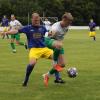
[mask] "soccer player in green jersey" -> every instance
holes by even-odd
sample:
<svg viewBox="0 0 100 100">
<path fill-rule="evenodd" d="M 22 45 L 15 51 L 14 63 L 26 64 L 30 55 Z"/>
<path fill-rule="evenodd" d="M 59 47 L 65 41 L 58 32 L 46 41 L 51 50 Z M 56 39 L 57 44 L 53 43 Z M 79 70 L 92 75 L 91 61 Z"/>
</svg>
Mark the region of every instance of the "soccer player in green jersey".
<svg viewBox="0 0 100 100">
<path fill-rule="evenodd" d="M 12 49 L 13 53 L 16 53 L 15 45 L 14 44 L 15 39 L 16 40 L 16 44 L 20 45 L 25 46 L 26 50 L 27 49 L 27 45 L 25 43 L 21 42 L 20 41 L 20 34 L 12 34 L 11 37 L 11 44 L 10 42 Z M 18 29 L 22 27 L 22 25 L 19 21 L 15 19 L 15 15 L 11 15 L 11 20 L 9 24 L 10 24 L 10 28 L 13 29 Z"/>
</svg>

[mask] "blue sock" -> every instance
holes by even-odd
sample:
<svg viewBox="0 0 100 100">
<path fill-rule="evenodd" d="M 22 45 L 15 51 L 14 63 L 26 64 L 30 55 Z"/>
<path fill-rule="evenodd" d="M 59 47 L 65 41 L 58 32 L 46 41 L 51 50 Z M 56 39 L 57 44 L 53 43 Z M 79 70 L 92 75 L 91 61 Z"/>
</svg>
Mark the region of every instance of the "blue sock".
<svg viewBox="0 0 100 100">
<path fill-rule="evenodd" d="M 29 64 L 28 66 L 27 64 L 26 74 L 25 79 L 23 85 L 27 85 L 29 78 L 30 75 L 34 67 L 34 66 Z"/>
<path fill-rule="evenodd" d="M 60 78 L 60 73 L 57 71 L 56 70 L 55 76 L 56 80 L 59 80 Z"/>
</svg>

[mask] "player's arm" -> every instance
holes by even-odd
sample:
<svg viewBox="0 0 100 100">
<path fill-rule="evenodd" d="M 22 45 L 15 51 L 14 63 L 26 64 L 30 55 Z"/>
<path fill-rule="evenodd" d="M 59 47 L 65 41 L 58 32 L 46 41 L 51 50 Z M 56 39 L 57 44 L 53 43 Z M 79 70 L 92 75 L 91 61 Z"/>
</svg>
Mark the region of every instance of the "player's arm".
<svg viewBox="0 0 100 100">
<path fill-rule="evenodd" d="M 57 35 L 58 30 L 56 26 L 54 25 L 52 25 L 50 31 L 48 32 L 48 36 L 51 37 L 55 37 L 56 33 Z"/>
<path fill-rule="evenodd" d="M 21 29 L 23 26 L 17 19 L 17 25 L 20 26 Z"/>
<path fill-rule="evenodd" d="M 12 30 L 10 30 L 5 33 L 9 34 L 14 34 L 18 33 L 18 30 L 14 29 Z"/>
<path fill-rule="evenodd" d="M 14 29 L 11 29 L 11 30 L 4 32 L 2 32 L 2 35 L 10 34 L 14 34 L 18 33 L 18 30 Z"/>
<path fill-rule="evenodd" d="M 54 30 L 48 32 L 48 37 L 53 37 L 58 33 Z"/>
<path fill-rule="evenodd" d="M 53 37 L 55 33 L 55 32 L 50 31 L 45 33 L 45 37 Z"/>
<path fill-rule="evenodd" d="M 21 23 L 17 20 L 16 19 L 16 24 L 15 29 L 19 30 L 20 29 L 23 27 Z"/>
</svg>

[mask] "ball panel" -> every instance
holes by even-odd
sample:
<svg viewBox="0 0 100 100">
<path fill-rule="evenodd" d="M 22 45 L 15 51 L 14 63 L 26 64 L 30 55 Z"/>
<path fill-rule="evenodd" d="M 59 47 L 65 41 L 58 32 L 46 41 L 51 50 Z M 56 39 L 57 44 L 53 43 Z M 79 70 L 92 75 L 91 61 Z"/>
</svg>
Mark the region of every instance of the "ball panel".
<svg viewBox="0 0 100 100">
<path fill-rule="evenodd" d="M 72 78 L 76 77 L 78 73 L 77 74 L 77 69 L 74 67 L 70 67 L 72 68 L 68 68 L 67 72 L 68 76 Z"/>
</svg>

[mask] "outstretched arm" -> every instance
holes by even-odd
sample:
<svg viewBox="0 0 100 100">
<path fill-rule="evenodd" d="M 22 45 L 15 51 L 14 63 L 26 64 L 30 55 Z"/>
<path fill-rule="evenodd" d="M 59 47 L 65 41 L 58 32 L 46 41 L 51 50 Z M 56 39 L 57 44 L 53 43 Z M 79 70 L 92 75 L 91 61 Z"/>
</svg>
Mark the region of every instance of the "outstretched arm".
<svg viewBox="0 0 100 100">
<path fill-rule="evenodd" d="M 18 33 L 18 30 L 14 29 L 7 31 L 6 34 L 14 34 Z"/>
<path fill-rule="evenodd" d="M 2 35 L 9 34 L 14 34 L 18 33 L 18 30 L 14 29 L 11 29 L 11 30 L 4 32 L 2 32 Z"/>
</svg>

